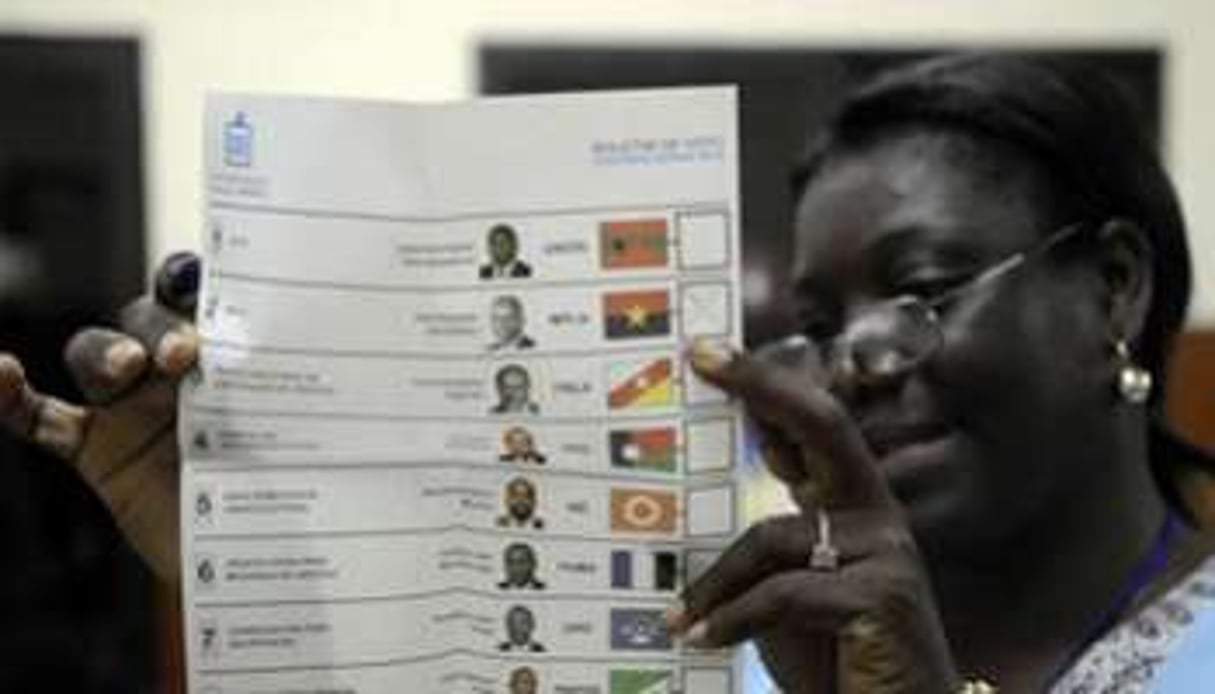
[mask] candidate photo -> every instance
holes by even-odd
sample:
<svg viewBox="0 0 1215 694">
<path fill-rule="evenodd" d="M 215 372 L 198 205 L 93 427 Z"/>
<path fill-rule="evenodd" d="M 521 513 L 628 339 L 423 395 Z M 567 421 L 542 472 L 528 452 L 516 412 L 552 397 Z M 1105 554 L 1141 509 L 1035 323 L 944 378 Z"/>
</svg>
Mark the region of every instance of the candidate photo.
<svg viewBox="0 0 1215 694">
<path fill-rule="evenodd" d="M 504 575 L 504 580 L 498 583 L 498 588 L 505 590 L 517 589 L 532 590 L 545 590 L 546 584 L 537 578 L 538 559 L 534 548 L 527 543 L 517 542 L 509 545 L 504 549 L 502 558 Z"/>
<path fill-rule="evenodd" d="M 481 280 L 529 278 L 532 274 L 532 267 L 519 257 L 520 245 L 518 233 L 513 227 L 505 224 L 497 224 L 488 231 L 486 238 L 486 249 L 488 261 L 480 266 L 479 275 Z"/>
<path fill-rule="evenodd" d="M 490 414 L 539 414 L 540 406 L 533 400 L 531 375 L 526 368 L 518 364 L 509 364 L 499 368 L 494 377 L 494 386 L 498 400 L 490 409 Z"/>
<path fill-rule="evenodd" d="M 502 452 L 499 456 L 499 461 L 507 463 L 519 463 L 541 465 L 547 463 L 547 456 L 538 449 L 533 434 L 527 428 L 520 426 L 512 426 L 504 431 L 502 435 Z"/>
<path fill-rule="evenodd" d="M 539 676 L 535 669 L 530 667 L 524 666 L 515 669 L 510 673 L 508 683 L 508 690 L 509 694 L 537 694 L 539 691 Z"/>
<path fill-rule="evenodd" d="M 487 348 L 491 351 L 527 350 L 535 347 L 535 340 L 525 333 L 526 323 L 525 310 L 522 302 L 517 296 L 503 295 L 494 298 L 490 306 L 489 319 L 493 340 Z"/>
<path fill-rule="evenodd" d="M 506 512 L 497 519 L 498 526 L 503 527 L 542 529 L 545 524 L 543 519 L 537 515 L 538 499 L 538 491 L 534 483 L 522 477 L 518 477 L 509 481 L 503 489 L 503 505 Z"/>
<path fill-rule="evenodd" d="M 544 645 L 534 639 L 534 634 L 537 628 L 535 616 L 529 608 L 521 605 L 515 605 L 508 610 L 504 618 L 504 622 L 507 639 L 499 644 L 499 650 L 504 652 L 515 651 L 520 651 L 536 653 L 546 651 Z"/>
</svg>

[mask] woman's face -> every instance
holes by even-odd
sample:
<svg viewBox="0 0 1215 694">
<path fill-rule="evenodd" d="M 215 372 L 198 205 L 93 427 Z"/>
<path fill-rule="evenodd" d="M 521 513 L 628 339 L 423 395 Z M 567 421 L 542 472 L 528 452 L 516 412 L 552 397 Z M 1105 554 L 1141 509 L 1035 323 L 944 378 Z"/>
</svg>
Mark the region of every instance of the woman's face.
<svg viewBox="0 0 1215 694">
<path fill-rule="evenodd" d="M 920 367 L 863 385 L 843 379 L 835 391 L 852 413 L 897 497 L 903 502 L 921 547 L 931 555 L 981 552 L 1047 521 L 1098 469 L 1089 442 L 1100 436 L 1110 408 L 1108 334 L 1092 274 L 1047 254 L 941 309 L 942 346 Z M 880 300 L 906 294 L 931 296 L 973 277 L 977 272 L 1030 247 L 1054 230 L 1037 209 L 1033 168 L 1014 159 L 1000 166 L 976 165 L 939 135 L 909 134 L 834 159 L 810 184 L 797 212 L 796 308 L 810 338 L 820 338 L 846 330 L 848 317 Z"/>
</svg>

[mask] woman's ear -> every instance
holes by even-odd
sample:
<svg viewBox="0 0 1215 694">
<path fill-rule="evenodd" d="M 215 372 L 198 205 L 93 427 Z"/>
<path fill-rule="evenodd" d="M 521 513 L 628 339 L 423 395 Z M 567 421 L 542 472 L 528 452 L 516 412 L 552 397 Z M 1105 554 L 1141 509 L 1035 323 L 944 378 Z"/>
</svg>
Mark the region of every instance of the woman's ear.
<svg viewBox="0 0 1215 694">
<path fill-rule="evenodd" d="M 1107 313 L 1112 339 L 1124 340 L 1131 346 L 1137 345 L 1144 329 L 1152 299 L 1154 279 L 1154 249 L 1145 231 L 1137 223 L 1116 217 L 1106 222 L 1099 231 L 1099 267 L 1105 292 Z"/>
</svg>

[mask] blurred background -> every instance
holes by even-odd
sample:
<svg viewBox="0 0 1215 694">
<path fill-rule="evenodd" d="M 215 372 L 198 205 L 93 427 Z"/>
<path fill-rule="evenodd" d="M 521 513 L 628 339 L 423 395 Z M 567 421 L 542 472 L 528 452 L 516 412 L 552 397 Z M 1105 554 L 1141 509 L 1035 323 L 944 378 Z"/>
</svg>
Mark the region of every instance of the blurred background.
<svg viewBox="0 0 1215 694">
<path fill-rule="evenodd" d="M 1187 207 L 1198 281 L 1191 322 L 1176 364 L 1185 374 L 1171 396 L 1171 417 L 1191 437 L 1215 450 L 1215 183 L 1215 140 L 1207 131 L 1215 111 L 1209 73 L 1215 68 L 1215 5 L 1206 0 L 935 0 L 601 0 L 444 0 L 0 0 L 0 348 L 18 352 L 42 387 L 68 397 L 73 393 L 58 363 L 60 346 L 74 326 L 108 318 L 122 302 L 140 292 L 151 267 L 170 250 L 198 247 L 201 220 L 201 123 L 205 93 L 220 90 L 418 100 L 457 99 L 486 94 L 658 85 L 734 83 L 741 85 L 745 285 L 749 340 L 757 341 L 779 333 L 789 199 L 784 172 L 809 132 L 849 85 L 887 64 L 945 50 L 998 49 L 1080 54 L 1120 79 L 1160 145 Z M 64 466 L 0 437 L 0 537 L 6 569 L 0 573 L 0 691 L 138 692 L 176 689 L 173 591 L 155 585 L 118 540 L 104 513 Z"/>
</svg>

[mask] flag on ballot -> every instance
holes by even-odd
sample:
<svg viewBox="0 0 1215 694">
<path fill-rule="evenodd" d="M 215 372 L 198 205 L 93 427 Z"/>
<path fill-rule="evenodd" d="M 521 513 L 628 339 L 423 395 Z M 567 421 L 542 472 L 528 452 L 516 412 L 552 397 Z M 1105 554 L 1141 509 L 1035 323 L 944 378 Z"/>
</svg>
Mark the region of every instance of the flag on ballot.
<svg viewBox="0 0 1215 694">
<path fill-rule="evenodd" d="M 663 289 L 656 290 L 632 290 L 606 293 L 603 297 L 604 331 L 605 338 L 611 340 L 663 336 L 669 335 L 671 330 L 670 301 L 669 291 Z"/>
<path fill-rule="evenodd" d="M 632 488 L 615 488 L 610 491 L 611 529 L 617 532 L 657 533 L 664 534 L 674 533 L 677 527 L 677 510 L 678 506 L 675 493 L 667 490 Z"/>
<path fill-rule="evenodd" d="M 666 628 L 662 610 L 654 609 L 617 608 L 610 611 L 610 642 L 612 650 L 649 651 L 669 650 L 672 646 L 671 638 Z"/>
<path fill-rule="evenodd" d="M 675 552 L 667 550 L 655 551 L 622 549 L 611 551 L 611 587 L 617 589 L 634 589 L 664 591 L 674 591 L 678 582 L 678 558 Z"/>
<path fill-rule="evenodd" d="M 673 365 L 670 357 L 660 357 L 611 363 L 608 369 L 609 389 L 608 402 L 609 408 L 614 410 L 672 405 L 674 399 L 673 376 Z"/>
<path fill-rule="evenodd" d="M 610 671 L 609 682 L 609 694 L 674 694 L 674 673 L 668 670 L 626 669 L 618 669 Z"/>
<path fill-rule="evenodd" d="M 677 438 L 675 428 L 670 426 L 609 431 L 609 440 L 610 462 L 613 467 L 620 468 L 664 472 L 675 472 L 677 467 Z"/>
<path fill-rule="evenodd" d="M 609 221 L 600 225 L 601 265 L 604 270 L 666 267 L 668 263 L 668 227 L 667 220 L 662 218 Z"/>
</svg>

